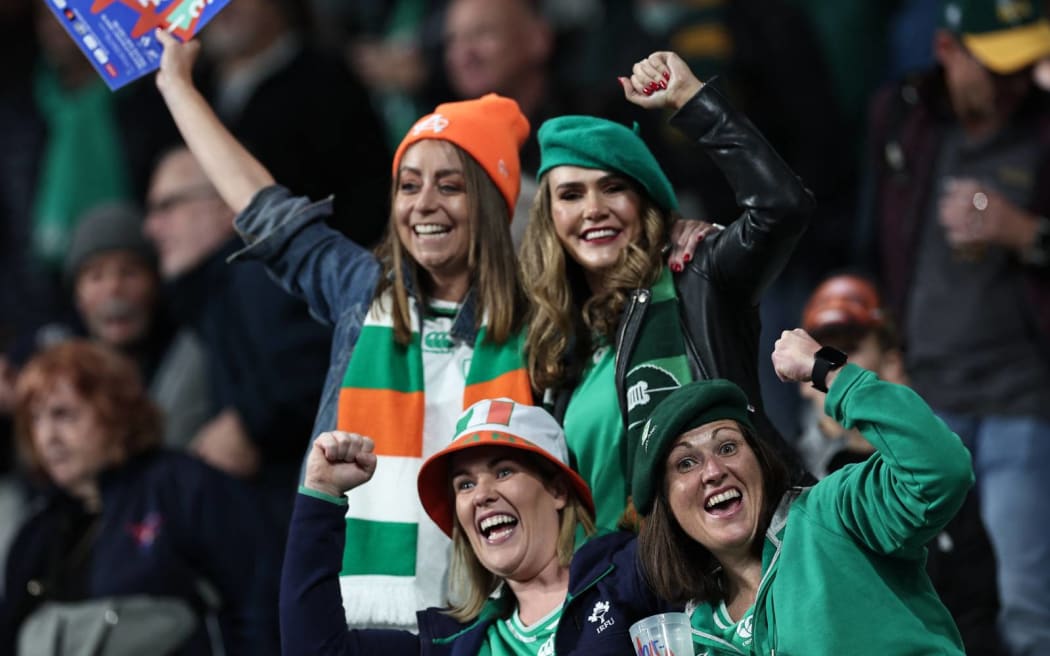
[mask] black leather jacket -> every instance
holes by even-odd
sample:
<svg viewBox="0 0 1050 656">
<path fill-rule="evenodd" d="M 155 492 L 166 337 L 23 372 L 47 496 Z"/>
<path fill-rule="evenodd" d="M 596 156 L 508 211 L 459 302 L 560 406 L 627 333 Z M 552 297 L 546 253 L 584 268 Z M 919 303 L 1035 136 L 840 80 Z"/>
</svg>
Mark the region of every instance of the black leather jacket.
<svg viewBox="0 0 1050 656">
<path fill-rule="evenodd" d="M 671 118 L 671 123 L 697 143 L 725 175 L 743 212 L 722 232 L 708 236 L 698 247 L 684 271 L 674 276 L 681 309 L 681 323 L 694 376 L 699 379 L 726 378 L 741 386 L 756 409 L 755 425 L 793 464 L 799 461 L 762 412 L 758 373 L 758 348 L 760 328 L 758 305 L 761 296 L 784 267 L 806 227 L 814 204 L 813 196 L 743 114 L 735 110 L 721 94 L 707 84 Z M 651 296 L 649 289 L 638 289 L 627 300 L 616 339 L 616 381 L 621 414 L 627 422 L 625 376 Z M 557 416 L 563 415 L 572 390 L 560 394 L 556 404 Z"/>
</svg>

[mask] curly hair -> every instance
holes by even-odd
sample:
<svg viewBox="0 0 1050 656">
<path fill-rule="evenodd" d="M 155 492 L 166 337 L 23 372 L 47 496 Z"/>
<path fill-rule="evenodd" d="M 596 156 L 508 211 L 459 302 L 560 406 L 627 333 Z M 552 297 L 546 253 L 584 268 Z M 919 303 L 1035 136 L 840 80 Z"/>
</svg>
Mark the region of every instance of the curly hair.
<svg viewBox="0 0 1050 656">
<path fill-rule="evenodd" d="M 532 303 L 528 319 L 525 346 L 528 368 L 533 388 L 539 392 L 568 385 L 578 374 L 577 368 L 593 350 L 595 336 L 601 336 L 608 344 L 613 344 L 621 313 L 630 291 L 651 286 L 659 277 L 663 264 L 663 249 L 672 216 L 658 208 L 633 180 L 627 179 L 640 197 L 641 234 L 638 240 L 623 249 L 616 264 L 605 273 L 602 291 L 592 294 L 585 281 L 583 269 L 566 252 L 555 231 L 551 208 L 551 190 L 547 174 L 540 179 L 520 254 L 521 278 Z"/>
<path fill-rule="evenodd" d="M 520 327 L 524 319 L 526 302 L 515 262 L 514 249 L 509 230 L 510 221 L 506 201 L 480 164 L 460 147 L 450 142 L 442 142 L 454 149 L 462 165 L 468 205 L 468 227 L 470 234 L 468 265 L 477 299 L 476 327 L 480 327 L 483 320 L 487 322 L 486 338 L 495 343 L 503 343 Z M 393 290 L 393 318 L 395 338 L 402 346 L 409 343 L 412 331 L 407 277 L 416 293 L 425 293 L 429 290 L 428 278 L 401 242 L 395 227 L 396 218 L 394 204 L 400 181 L 400 172 L 392 181 L 390 195 L 392 208 L 385 236 L 375 250 L 382 269 L 374 298 L 380 298 L 388 290 Z"/>
<path fill-rule="evenodd" d="M 32 440 L 32 415 L 41 400 L 61 384 L 66 383 L 97 415 L 99 424 L 112 445 L 126 458 L 160 445 L 162 433 L 162 418 L 159 410 L 147 396 L 135 364 L 123 356 L 103 345 L 88 340 L 78 339 L 64 342 L 43 351 L 29 361 L 16 382 L 14 411 L 16 444 L 32 475 L 44 481 L 48 477 Z"/>
</svg>

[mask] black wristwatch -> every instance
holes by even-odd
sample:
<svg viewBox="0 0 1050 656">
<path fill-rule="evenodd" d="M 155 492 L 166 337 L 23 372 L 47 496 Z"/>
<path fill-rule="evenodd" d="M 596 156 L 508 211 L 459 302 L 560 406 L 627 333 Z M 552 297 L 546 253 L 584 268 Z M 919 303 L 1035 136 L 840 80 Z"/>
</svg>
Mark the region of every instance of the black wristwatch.
<svg viewBox="0 0 1050 656">
<path fill-rule="evenodd" d="M 826 378 L 828 373 L 833 370 L 840 368 L 847 362 L 847 355 L 840 351 L 831 347 L 824 346 L 814 354 L 815 360 L 811 378 L 813 387 L 822 392 L 827 392 Z"/>
</svg>

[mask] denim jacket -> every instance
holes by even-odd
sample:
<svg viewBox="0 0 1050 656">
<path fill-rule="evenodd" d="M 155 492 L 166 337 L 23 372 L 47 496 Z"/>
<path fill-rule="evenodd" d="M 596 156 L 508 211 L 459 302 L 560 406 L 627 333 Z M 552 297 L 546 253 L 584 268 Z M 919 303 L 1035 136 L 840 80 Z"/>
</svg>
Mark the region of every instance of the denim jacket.
<svg viewBox="0 0 1050 656">
<path fill-rule="evenodd" d="M 233 224 L 247 246 L 229 258 L 260 260 L 282 288 L 305 301 L 316 319 L 334 328 L 330 359 L 320 405 L 315 419 L 313 435 L 336 428 L 338 399 L 342 381 L 374 295 L 383 268 L 375 255 L 326 225 L 325 220 L 333 214 L 332 197 L 315 203 L 304 197 L 293 196 L 286 188 L 276 185 L 261 189 Z M 464 300 L 450 332 L 452 339 L 474 342 L 477 332 L 475 324 L 474 294 L 472 289 Z"/>
</svg>

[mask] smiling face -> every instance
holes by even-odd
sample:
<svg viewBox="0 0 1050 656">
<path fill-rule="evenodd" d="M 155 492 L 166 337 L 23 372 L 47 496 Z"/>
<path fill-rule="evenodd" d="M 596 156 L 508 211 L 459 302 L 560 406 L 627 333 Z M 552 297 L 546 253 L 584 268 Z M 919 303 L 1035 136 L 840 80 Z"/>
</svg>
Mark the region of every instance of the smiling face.
<svg viewBox="0 0 1050 656">
<path fill-rule="evenodd" d="M 748 557 L 754 540 L 760 539 L 759 528 L 764 496 L 762 473 L 758 460 L 736 421 L 726 419 L 708 423 L 682 434 L 675 442 L 667 458 L 665 471 L 668 501 L 673 515 L 685 533 L 708 549 L 719 560 Z"/>
<path fill-rule="evenodd" d="M 46 474 L 58 487 L 76 496 L 86 496 L 95 486 L 98 473 L 120 459 L 120 447 L 107 433 L 96 410 L 78 393 L 68 381 L 61 380 L 34 402 L 30 414 L 30 434 L 33 447 Z"/>
<path fill-rule="evenodd" d="M 407 149 L 401 159 L 394 201 L 394 219 L 399 240 L 411 256 L 430 276 L 434 284 L 435 296 L 444 300 L 459 301 L 468 288 L 470 279 L 469 252 L 471 238 L 470 207 L 462 161 L 454 146 L 441 140 L 428 139 L 417 142 Z"/>
<path fill-rule="evenodd" d="M 558 166 L 547 173 L 550 192 L 551 211 L 555 232 L 569 256 L 582 267 L 592 291 L 599 290 L 604 272 L 618 262 L 621 253 L 627 245 L 638 241 L 642 232 L 641 210 L 642 200 L 634 185 L 625 176 L 607 171 L 570 166 Z"/>
<path fill-rule="evenodd" d="M 495 447 L 475 447 L 453 456 L 450 467 L 457 520 L 478 559 L 486 569 L 502 578 L 519 582 L 529 581 L 550 569 L 559 567 L 557 550 L 560 520 L 559 511 L 566 506 L 567 491 L 547 484 L 512 450 Z"/>
</svg>

